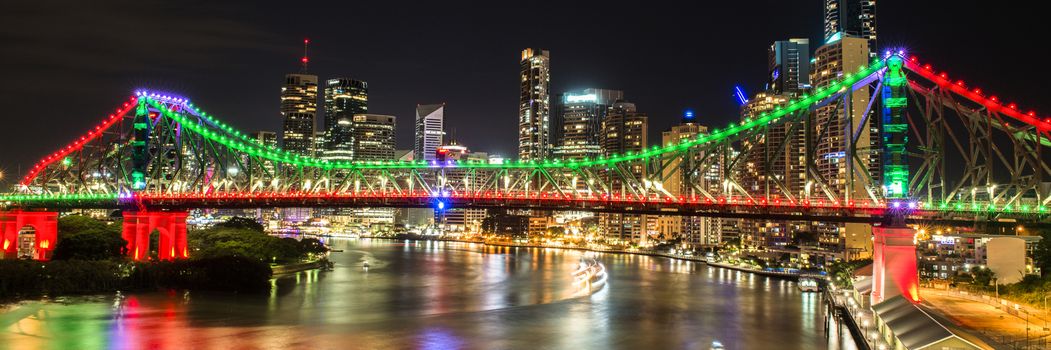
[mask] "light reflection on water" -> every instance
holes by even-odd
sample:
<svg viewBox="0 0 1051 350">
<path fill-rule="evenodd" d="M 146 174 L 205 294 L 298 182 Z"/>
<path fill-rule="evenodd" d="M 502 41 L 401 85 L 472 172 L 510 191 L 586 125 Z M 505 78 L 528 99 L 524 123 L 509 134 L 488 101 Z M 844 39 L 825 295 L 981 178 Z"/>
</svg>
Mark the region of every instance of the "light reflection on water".
<svg viewBox="0 0 1051 350">
<path fill-rule="evenodd" d="M 29 302 L 0 314 L 0 349 L 47 349 L 144 348 L 167 349 L 208 348 L 330 348 L 489 349 L 524 348 L 581 349 L 598 348 L 707 349 L 716 338 L 730 349 L 808 349 L 841 348 L 839 342 L 851 342 L 840 329 L 833 329 L 826 338 L 825 305 L 820 295 L 800 293 L 792 282 L 706 266 L 700 263 L 637 255 L 589 253 L 571 250 L 498 247 L 464 243 L 334 239 L 332 245 L 345 251 L 331 255 L 336 267 L 332 272 L 307 271 L 275 279 L 269 295 L 238 295 L 207 293 L 154 293 L 67 299 L 63 302 Z M 604 264 L 607 276 L 603 287 L 582 292 L 572 275 L 584 255 Z M 361 264 L 367 260 L 371 268 L 364 270 Z"/>
</svg>

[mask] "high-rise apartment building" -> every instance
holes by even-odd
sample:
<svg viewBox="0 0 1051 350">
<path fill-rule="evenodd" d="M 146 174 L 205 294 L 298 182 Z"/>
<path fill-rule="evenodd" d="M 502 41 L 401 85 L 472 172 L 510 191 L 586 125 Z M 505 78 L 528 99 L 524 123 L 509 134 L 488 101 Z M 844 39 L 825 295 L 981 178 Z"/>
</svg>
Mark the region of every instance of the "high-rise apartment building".
<svg viewBox="0 0 1051 350">
<path fill-rule="evenodd" d="M 799 93 L 810 86 L 810 52 L 808 39 L 793 38 L 785 41 L 775 41 L 768 50 L 769 61 L 768 68 L 769 76 L 768 91 L 776 95 L 791 93 Z"/>
<path fill-rule="evenodd" d="M 824 38 L 826 43 L 834 41 L 845 36 L 866 39 L 869 50 L 873 52 L 877 50 L 876 11 L 876 0 L 824 0 L 823 12 L 824 16 Z"/>
<path fill-rule="evenodd" d="M 586 158 L 594 158 L 602 155 L 602 123 L 607 113 L 614 102 L 623 99 L 623 91 L 589 88 L 579 91 L 562 94 L 557 114 L 562 124 L 555 127 L 561 130 L 555 154 L 557 158 L 568 160 L 580 160 Z"/>
<path fill-rule="evenodd" d="M 769 126 L 763 135 L 745 141 L 744 146 L 749 152 L 742 165 L 740 182 L 743 188 L 755 197 L 788 202 L 799 201 L 805 197 L 806 168 L 805 157 L 805 129 L 802 120 L 787 120 L 776 125 Z M 805 223 L 767 220 L 743 219 L 739 225 L 741 242 L 744 246 L 759 247 L 783 247 L 792 243 L 792 234 L 805 229 Z M 785 105 L 801 91 L 797 90 L 776 94 L 771 91 L 757 93 L 741 110 L 741 120 L 750 120 Z"/>
<path fill-rule="evenodd" d="M 622 101 L 617 101 L 613 105 L 602 124 L 602 135 L 603 149 L 606 155 L 622 155 L 628 152 L 639 152 L 645 149 L 648 143 L 648 119 L 645 113 L 638 112 L 634 103 Z M 631 169 L 640 173 L 644 170 L 640 165 L 639 169 Z"/>
<path fill-rule="evenodd" d="M 395 159 L 395 135 L 396 117 L 390 115 L 368 114 L 355 114 L 352 118 L 352 158 L 356 161 L 387 161 Z"/>
<path fill-rule="evenodd" d="M 439 104 L 417 105 L 416 111 L 416 115 L 414 151 L 414 159 L 430 161 L 435 159 L 437 150 L 443 143 L 444 129 L 443 125 L 445 103 Z"/>
<path fill-rule="evenodd" d="M 849 177 L 848 167 L 852 166 L 857 174 L 868 172 L 870 178 L 879 179 L 879 130 L 874 118 L 864 118 L 870 100 L 870 89 L 863 86 L 850 94 L 849 98 L 817 108 L 814 115 L 814 135 L 822 135 L 815 140 L 814 162 L 818 171 L 827 182 L 832 191 L 842 200 L 858 198 L 866 198 L 868 190 L 878 190 L 874 188 L 866 188 L 860 176 Z M 867 66 L 870 58 L 869 41 L 861 38 L 843 37 L 817 48 L 811 80 L 815 89 L 823 88 L 839 80 L 848 72 L 856 72 L 859 67 Z M 820 244 L 824 247 L 843 251 L 847 258 L 864 258 L 872 252 L 871 226 L 863 224 L 818 223 L 816 229 L 820 234 Z M 861 162 L 855 161 L 848 156 L 847 145 L 851 136 L 844 131 L 848 128 L 862 131 L 856 136 L 855 151 Z"/>
<path fill-rule="evenodd" d="M 286 74 L 284 84 L 281 90 L 281 114 L 283 118 L 283 131 L 281 140 L 284 150 L 292 153 L 309 156 L 313 156 L 316 128 L 316 119 L 318 91 L 318 76 L 307 74 Z"/>
<path fill-rule="evenodd" d="M 319 155 L 324 159 L 338 161 L 348 161 L 353 159 L 353 116 L 367 113 L 368 91 L 367 82 L 345 78 L 327 79 L 324 89 L 324 99 L 325 115 L 324 119 L 325 145 L 323 152 Z"/>
<path fill-rule="evenodd" d="M 552 147 L 550 137 L 550 56 L 547 50 L 529 48 L 522 51 L 521 57 L 519 123 L 519 158 L 523 160 L 535 160 L 544 159 L 548 157 Z"/>
<path fill-rule="evenodd" d="M 602 124 L 602 138 L 603 148 L 606 156 L 622 155 L 628 152 L 641 152 L 647 147 L 648 121 L 646 114 L 637 112 L 636 107 L 633 103 L 619 101 L 614 103 Z M 631 214 L 601 214 L 599 219 L 601 227 L 608 237 L 627 242 L 640 243 L 645 241 L 649 222 L 645 215 Z M 630 189 L 626 187 L 635 185 L 620 180 L 620 175 L 607 171 L 604 175 L 610 177 L 610 191 L 624 195 L 643 190 L 642 188 Z M 627 169 L 635 179 L 646 178 L 646 168 L 640 164 L 636 164 Z"/>
<path fill-rule="evenodd" d="M 687 156 L 671 159 L 671 163 L 663 169 L 662 177 L 666 181 L 658 186 L 673 196 L 694 197 L 700 198 L 704 195 L 700 190 L 718 196 L 723 179 L 720 175 L 721 167 L 718 162 L 706 168 L 701 163 L 706 155 L 700 151 L 691 151 Z M 685 245 L 695 248 L 718 245 L 721 241 L 722 218 L 718 218 L 691 216 L 671 216 L 660 219 L 667 222 L 664 226 L 671 226 L 672 233 L 676 233 Z M 700 135 L 708 133 L 708 128 L 697 123 L 694 113 L 687 111 L 680 124 L 673 126 L 667 131 L 662 132 L 662 141 L 664 145 L 675 144 L 695 139 Z"/>
</svg>

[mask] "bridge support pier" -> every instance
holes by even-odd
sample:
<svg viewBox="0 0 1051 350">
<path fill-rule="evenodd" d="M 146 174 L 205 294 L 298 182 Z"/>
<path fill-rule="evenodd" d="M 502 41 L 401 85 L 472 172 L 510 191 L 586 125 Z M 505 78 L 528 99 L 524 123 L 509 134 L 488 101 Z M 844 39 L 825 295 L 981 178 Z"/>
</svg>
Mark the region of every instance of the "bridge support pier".
<svg viewBox="0 0 1051 350">
<path fill-rule="evenodd" d="M 123 211 L 124 218 L 122 236 L 128 243 L 128 254 L 135 260 L 145 260 L 149 258 L 150 252 L 150 234 L 154 231 L 159 231 L 158 248 L 158 260 L 170 260 L 188 258 L 186 219 L 187 212 L 135 211 Z"/>
<path fill-rule="evenodd" d="M 874 238 L 873 247 L 873 281 L 871 299 L 873 305 L 898 295 L 914 302 L 920 302 L 916 250 L 914 242 L 915 230 L 907 227 L 873 227 Z"/>
<path fill-rule="evenodd" d="M 11 259 L 20 258 L 19 251 L 22 241 L 19 233 L 23 228 L 30 227 L 35 231 L 33 243 L 32 258 L 36 260 L 45 261 L 50 259 L 57 242 L 57 212 L 12 211 L 10 212 L 0 212 L 0 246 L 3 259 Z"/>
</svg>

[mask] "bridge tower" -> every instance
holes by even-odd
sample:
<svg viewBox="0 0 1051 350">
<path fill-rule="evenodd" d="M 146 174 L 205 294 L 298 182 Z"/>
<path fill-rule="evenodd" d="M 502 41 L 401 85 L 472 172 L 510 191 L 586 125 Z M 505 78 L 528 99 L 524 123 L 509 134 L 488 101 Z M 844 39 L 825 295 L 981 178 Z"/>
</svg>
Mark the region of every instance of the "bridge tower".
<svg viewBox="0 0 1051 350">
<path fill-rule="evenodd" d="M 128 254 L 135 260 L 142 260 L 149 257 L 150 241 L 150 236 L 153 231 L 159 231 L 158 256 L 159 260 L 170 260 L 188 258 L 187 235 L 186 223 L 187 211 L 150 211 L 140 206 L 137 211 L 123 210 L 124 221 L 122 231 L 122 236 L 128 243 Z M 148 188 L 148 179 L 146 175 L 152 156 L 149 145 L 152 126 L 155 121 L 148 108 L 145 99 L 140 99 L 135 114 L 133 126 L 135 138 L 132 143 L 132 168 L 130 183 L 130 191 L 140 191 Z"/>
<path fill-rule="evenodd" d="M 186 220 L 187 212 L 137 211 L 124 211 L 124 216 L 122 236 L 128 243 L 128 253 L 133 259 L 138 260 L 148 258 L 150 246 L 150 234 L 155 230 L 159 232 L 158 253 L 159 260 L 170 260 L 187 258 L 188 254 Z"/>
<path fill-rule="evenodd" d="M 908 88 L 908 82 L 903 72 L 904 60 L 900 54 L 892 54 L 886 58 L 886 69 L 882 82 L 882 142 L 883 190 L 890 212 L 890 219 L 884 225 L 873 228 L 873 279 L 872 304 L 876 304 L 895 296 L 901 295 L 914 302 L 920 301 L 916 251 L 914 240 L 915 230 L 905 225 L 905 216 L 910 208 L 915 206 L 909 199 L 909 173 L 905 149 L 907 138 L 908 124 L 904 116 L 907 105 L 906 93 Z"/>
<path fill-rule="evenodd" d="M 44 261 L 50 260 L 57 241 L 57 212 L 20 211 L 20 210 L 10 212 L 0 212 L 0 249 L 3 259 L 19 258 L 20 232 L 23 228 L 32 227 L 35 231 L 32 259 Z"/>
</svg>

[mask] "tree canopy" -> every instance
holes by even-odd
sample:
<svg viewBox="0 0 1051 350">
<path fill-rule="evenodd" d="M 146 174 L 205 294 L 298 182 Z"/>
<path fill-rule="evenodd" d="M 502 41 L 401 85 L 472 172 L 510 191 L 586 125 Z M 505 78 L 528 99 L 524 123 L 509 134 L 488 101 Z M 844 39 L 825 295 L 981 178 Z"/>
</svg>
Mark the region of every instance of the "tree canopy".
<svg viewBox="0 0 1051 350">
<path fill-rule="evenodd" d="M 58 260 L 103 260 L 115 258 L 119 259 L 125 256 L 127 242 L 121 237 L 121 224 L 108 223 L 89 217 L 81 215 L 71 215 L 58 218 L 58 238 L 54 252 L 53 259 Z"/>
<path fill-rule="evenodd" d="M 188 235 L 189 246 L 194 250 L 192 256 L 206 258 L 225 256 L 237 256 L 250 258 L 266 262 L 285 263 L 298 261 L 307 258 L 310 254 L 322 254 L 328 250 L 319 240 L 311 238 L 305 238 L 298 240 L 291 238 L 281 238 L 268 235 L 264 232 L 262 226 L 250 219 L 244 218 L 234 218 L 224 223 L 216 225 L 208 229 L 191 231 Z"/>
</svg>

